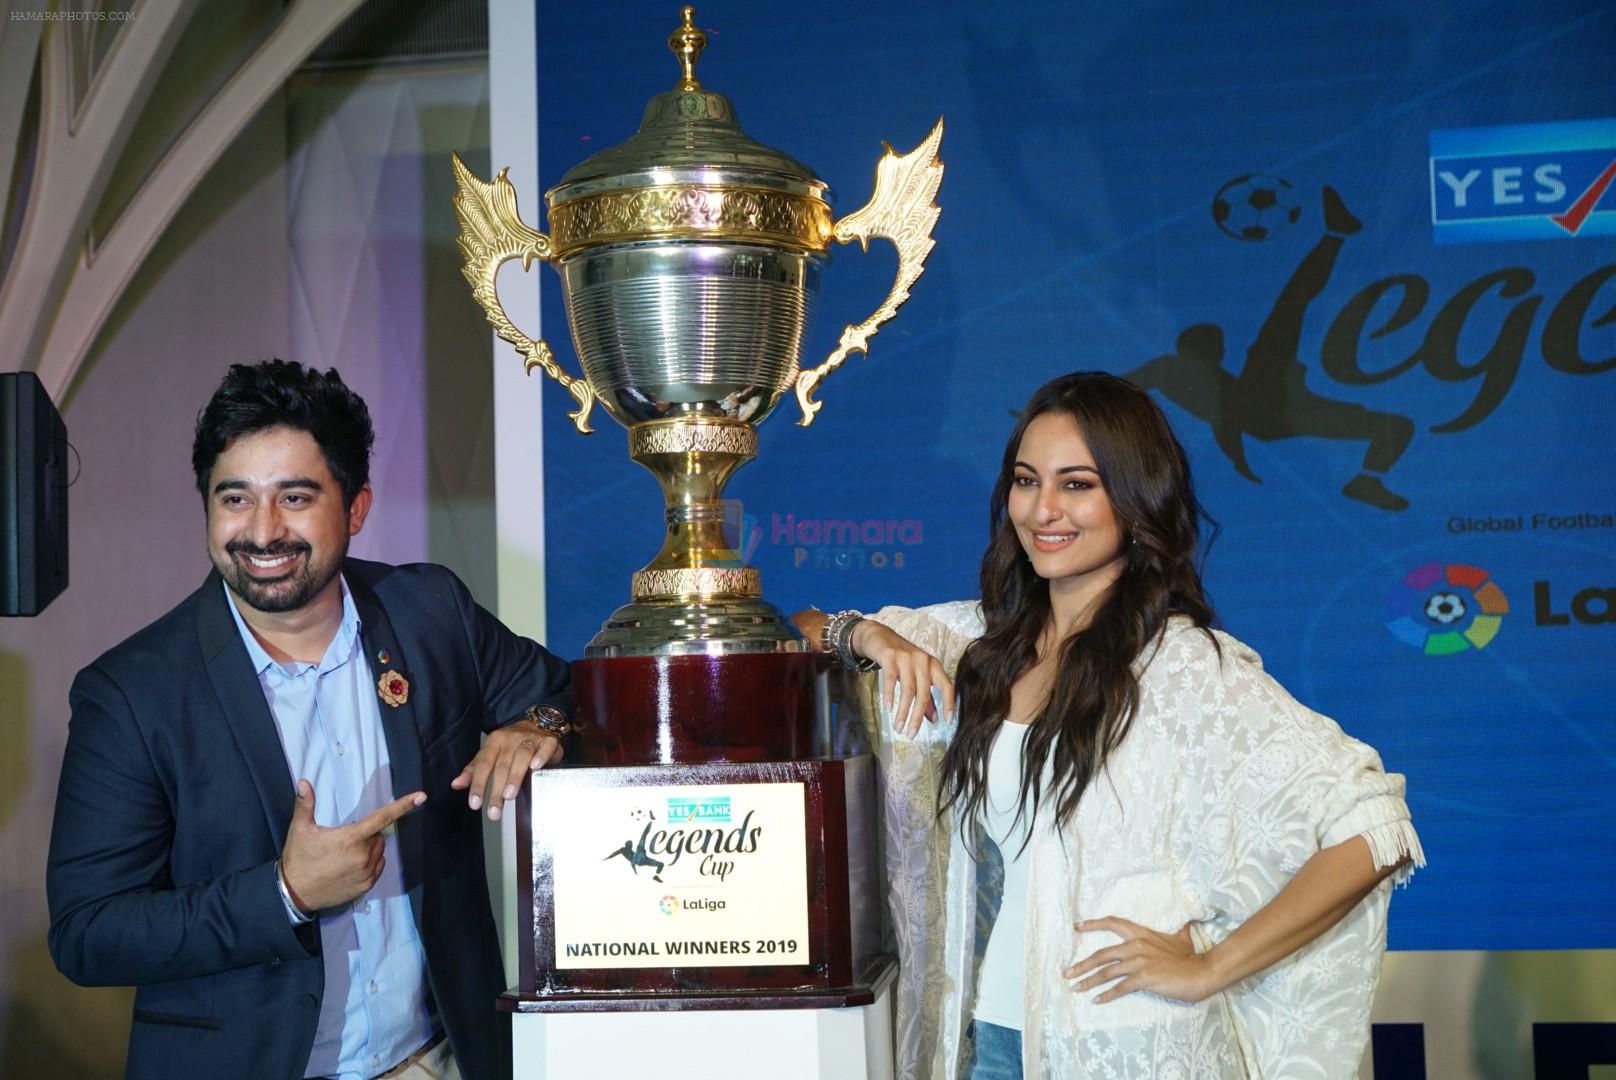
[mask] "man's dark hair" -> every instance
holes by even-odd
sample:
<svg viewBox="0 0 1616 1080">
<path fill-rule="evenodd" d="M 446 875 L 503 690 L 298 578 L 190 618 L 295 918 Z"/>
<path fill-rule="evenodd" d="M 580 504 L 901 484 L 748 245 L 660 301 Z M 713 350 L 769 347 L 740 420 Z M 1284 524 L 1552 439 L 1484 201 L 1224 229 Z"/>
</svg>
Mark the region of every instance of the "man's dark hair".
<svg viewBox="0 0 1616 1080">
<path fill-rule="evenodd" d="M 197 488 L 206 505 L 210 473 L 217 459 L 233 439 L 282 425 L 309 433 L 319 447 L 329 470 L 342 489 L 345 506 L 350 504 L 367 483 L 374 432 L 364 400 L 348 388 L 334 368 L 322 374 L 295 362 L 274 359 L 256 364 L 234 364 L 197 418 L 192 456 Z"/>
</svg>

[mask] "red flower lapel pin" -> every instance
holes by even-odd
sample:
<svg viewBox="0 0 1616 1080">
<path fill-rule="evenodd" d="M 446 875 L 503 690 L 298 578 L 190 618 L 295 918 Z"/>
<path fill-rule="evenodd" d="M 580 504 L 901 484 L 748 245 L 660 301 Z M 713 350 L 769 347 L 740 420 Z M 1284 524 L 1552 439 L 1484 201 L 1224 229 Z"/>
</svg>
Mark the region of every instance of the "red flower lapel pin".
<svg viewBox="0 0 1616 1080">
<path fill-rule="evenodd" d="M 378 693 L 381 700 L 386 704 L 392 707 L 397 707 L 406 703 L 409 695 L 409 683 L 403 676 L 394 671 L 389 670 L 383 673 L 378 680 Z"/>
</svg>

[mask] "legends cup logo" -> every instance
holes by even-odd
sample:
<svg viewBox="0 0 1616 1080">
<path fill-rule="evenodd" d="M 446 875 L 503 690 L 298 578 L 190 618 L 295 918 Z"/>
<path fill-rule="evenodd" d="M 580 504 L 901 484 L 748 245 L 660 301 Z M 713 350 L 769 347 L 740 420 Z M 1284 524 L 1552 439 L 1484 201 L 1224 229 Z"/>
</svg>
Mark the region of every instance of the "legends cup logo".
<svg viewBox="0 0 1616 1080">
<path fill-rule="evenodd" d="M 641 868 L 652 870 L 651 879 L 663 883 L 663 876 L 687 854 L 700 857 L 698 872 L 702 877 L 725 879 L 735 870 L 738 861 L 730 856 L 756 854 L 763 828 L 751 824 L 756 811 L 748 811 L 739 824 L 729 828 L 717 827 L 659 828 L 655 811 L 637 809 L 630 817 L 645 821 L 637 839 L 629 839 L 605 856 L 606 860 L 622 857 L 637 877 Z M 691 805 L 690 821 L 700 820 L 695 813 L 700 808 L 708 808 L 710 820 L 719 814 L 715 803 L 722 802 L 722 817 L 727 820 L 729 812 L 728 799 L 718 800 L 677 800 Z"/>
</svg>

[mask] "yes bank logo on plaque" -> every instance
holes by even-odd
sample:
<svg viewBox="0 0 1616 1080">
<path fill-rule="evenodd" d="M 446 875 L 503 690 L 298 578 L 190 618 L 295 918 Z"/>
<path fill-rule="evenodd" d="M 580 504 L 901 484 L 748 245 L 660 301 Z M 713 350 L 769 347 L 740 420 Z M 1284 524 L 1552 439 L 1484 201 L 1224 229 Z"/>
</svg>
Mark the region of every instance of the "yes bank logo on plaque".
<svg viewBox="0 0 1616 1080">
<path fill-rule="evenodd" d="M 1616 235 L 1616 118 L 1434 131 L 1430 133 L 1429 178 L 1434 238 L 1438 244 Z"/>
<path fill-rule="evenodd" d="M 565 794 L 567 818 L 574 824 L 556 839 L 552 851 L 557 969 L 808 964 L 807 885 L 804 786 L 799 783 L 606 788 L 570 787 Z"/>
</svg>

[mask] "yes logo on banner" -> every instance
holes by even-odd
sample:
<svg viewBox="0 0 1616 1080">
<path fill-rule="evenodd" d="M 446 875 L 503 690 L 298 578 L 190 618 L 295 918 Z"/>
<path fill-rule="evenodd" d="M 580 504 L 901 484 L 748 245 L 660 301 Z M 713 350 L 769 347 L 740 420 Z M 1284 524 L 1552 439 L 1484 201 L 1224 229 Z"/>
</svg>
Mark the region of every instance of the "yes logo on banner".
<svg viewBox="0 0 1616 1080">
<path fill-rule="evenodd" d="M 1430 184 L 1434 238 L 1438 244 L 1616 235 L 1616 118 L 1434 131 L 1430 134 Z"/>
</svg>

